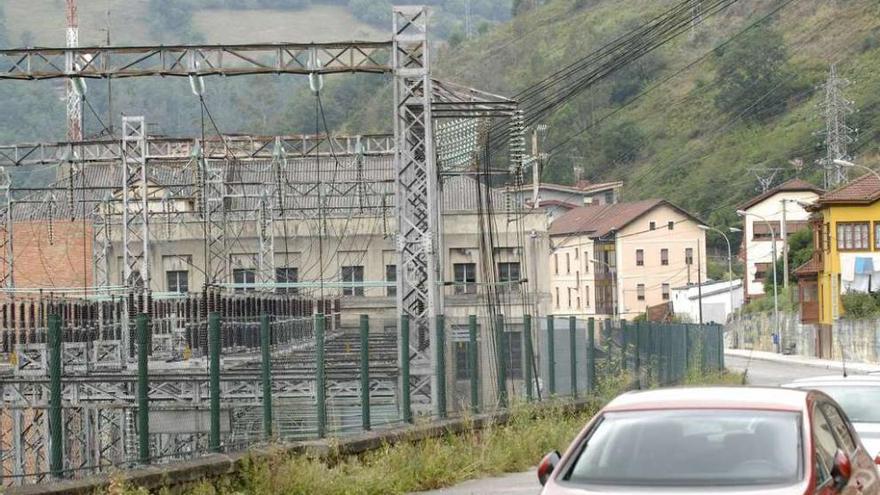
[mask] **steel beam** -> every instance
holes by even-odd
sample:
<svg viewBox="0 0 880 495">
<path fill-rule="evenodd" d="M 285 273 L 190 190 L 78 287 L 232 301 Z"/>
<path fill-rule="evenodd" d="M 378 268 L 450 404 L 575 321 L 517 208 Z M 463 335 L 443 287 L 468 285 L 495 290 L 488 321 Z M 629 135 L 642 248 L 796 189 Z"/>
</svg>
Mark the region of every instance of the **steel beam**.
<svg viewBox="0 0 880 495">
<path fill-rule="evenodd" d="M 277 74 L 326 74 L 359 72 L 364 73 L 391 73 L 392 67 L 389 63 L 392 43 L 387 41 L 367 42 L 355 41 L 340 43 L 282 43 L 226 45 L 195 45 L 53 48 L 32 48 L 0 50 L 0 79 L 33 80 L 64 78 L 120 78 L 158 76 L 176 76 L 180 77 L 218 75 Z M 308 60 L 318 58 L 322 63 L 320 68 L 309 68 Z M 68 64 L 68 60 L 82 61 L 77 64 Z"/>
</svg>

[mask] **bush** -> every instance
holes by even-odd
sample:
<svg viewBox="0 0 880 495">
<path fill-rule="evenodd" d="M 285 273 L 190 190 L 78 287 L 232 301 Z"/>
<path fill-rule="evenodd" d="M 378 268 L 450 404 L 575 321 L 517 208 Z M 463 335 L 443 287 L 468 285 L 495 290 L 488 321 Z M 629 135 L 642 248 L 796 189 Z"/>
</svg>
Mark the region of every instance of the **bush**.
<svg viewBox="0 0 880 495">
<path fill-rule="evenodd" d="M 878 297 L 877 293 L 849 293 L 841 295 L 841 299 L 846 317 L 854 319 L 871 318 L 880 315 L 880 304 L 877 299 Z"/>
</svg>

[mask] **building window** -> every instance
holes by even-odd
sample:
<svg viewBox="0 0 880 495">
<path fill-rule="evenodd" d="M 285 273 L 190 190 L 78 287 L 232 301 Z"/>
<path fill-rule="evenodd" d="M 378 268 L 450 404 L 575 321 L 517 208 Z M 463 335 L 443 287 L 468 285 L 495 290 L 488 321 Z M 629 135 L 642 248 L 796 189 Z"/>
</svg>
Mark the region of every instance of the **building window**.
<svg viewBox="0 0 880 495">
<path fill-rule="evenodd" d="M 559 273 L 559 266 L 558 253 L 554 253 L 554 273 L 558 275 Z"/>
<path fill-rule="evenodd" d="M 585 285 L 585 290 L 584 305 L 585 309 L 590 307 L 590 287 L 589 285 Z"/>
<path fill-rule="evenodd" d="M 668 230 L 674 230 L 675 221 L 668 221 Z"/>
<path fill-rule="evenodd" d="M 166 274 L 167 290 L 170 292 L 175 292 L 184 293 L 188 292 L 188 271 L 174 270 L 172 271 L 167 271 Z"/>
<path fill-rule="evenodd" d="M 639 266 L 644 266 L 644 253 L 643 249 L 637 249 L 636 252 L 636 265 Z"/>
<path fill-rule="evenodd" d="M 238 268 L 233 270 L 233 282 L 236 284 L 255 284 L 255 269 Z M 252 286 L 245 288 L 240 287 L 235 289 L 236 292 L 249 291 L 253 291 L 256 289 Z"/>
<path fill-rule="evenodd" d="M 359 283 L 363 283 L 364 279 L 364 266 L 343 266 L 341 269 L 341 274 L 342 282 L 354 284 Z M 344 286 L 342 292 L 343 296 L 364 296 L 364 287 L 351 285 L 352 286 Z"/>
<path fill-rule="evenodd" d="M 520 275 L 520 262 L 502 262 L 498 264 L 498 275 L 499 283 L 503 284 L 500 289 L 508 291 L 517 291 L 519 287 Z"/>
<path fill-rule="evenodd" d="M 766 279 L 768 271 L 771 271 L 771 263 L 755 263 L 755 275 L 754 277 L 756 282 L 762 282 Z"/>
<path fill-rule="evenodd" d="M 468 353 L 472 343 L 468 341 L 455 342 L 456 375 L 456 380 L 468 380 L 471 376 L 470 361 L 468 358 Z"/>
<path fill-rule="evenodd" d="M 693 248 L 686 248 L 685 251 L 685 261 L 686 265 L 692 265 L 693 263 Z"/>
<path fill-rule="evenodd" d="M 559 289 L 557 286 L 555 289 L 555 306 L 558 310 L 560 306 L 560 300 Z"/>
<path fill-rule="evenodd" d="M 869 249 L 869 228 L 867 222 L 851 222 L 846 223 L 837 223 L 837 246 L 839 250 L 865 250 Z"/>
<path fill-rule="evenodd" d="M 392 264 L 390 265 L 386 265 L 385 276 L 386 282 L 394 284 L 386 287 L 386 295 L 390 297 L 396 296 L 397 292 L 396 281 L 397 283 L 397 269 L 396 265 Z"/>
<path fill-rule="evenodd" d="M 574 259 L 577 260 L 578 260 L 579 254 L 579 250 L 575 249 L 574 252 Z"/>
<path fill-rule="evenodd" d="M 615 202 L 614 191 L 606 191 L 604 194 L 604 200 L 605 204 L 614 204 Z"/>
<path fill-rule="evenodd" d="M 523 373 L 522 350 L 522 332 L 516 332 L 512 331 L 506 333 L 506 352 L 505 361 L 507 377 L 513 379 L 522 379 Z"/>
<path fill-rule="evenodd" d="M 656 229 L 656 223 L 653 221 L 652 220 L 649 224 L 649 230 L 653 231 L 654 230 Z"/>
<path fill-rule="evenodd" d="M 874 225 L 875 233 L 874 231 L 875 248 L 876 250 L 880 250 L 880 221 L 876 221 L 875 220 Z"/>
<path fill-rule="evenodd" d="M 591 260 L 590 262 L 590 257 L 587 251 L 584 251 L 584 255 L 583 259 L 584 261 L 585 273 L 589 273 L 590 271 L 590 266 Z"/>
<path fill-rule="evenodd" d="M 475 263 L 457 263 L 453 265 L 454 271 L 454 278 L 455 294 L 472 294 L 476 293 L 476 272 Z"/>
<path fill-rule="evenodd" d="M 824 223 L 824 233 L 822 243 L 823 241 L 823 249 L 825 252 L 829 252 L 831 243 L 830 239 L 831 237 L 831 230 L 830 223 Z"/>
<path fill-rule="evenodd" d="M 576 298 L 576 309 L 580 310 L 581 308 L 581 298 L 579 294 Z"/>
<path fill-rule="evenodd" d="M 670 285 L 667 283 L 663 283 L 661 287 L 662 287 L 662 298 L 664 301 L 669 300 L 670 296 Z"/>
<path fill-rule="evenodd" d="M 572 290 L 573 289 L 569 288 L 567 290 L 567 305 L 570 310 L 572 307 Z"/>
<path fill-rule="evenodd" d="M 568 252 L 567 251 L 565 255 L 566 261 L 566 273 L 569 274 L 570 274 L 570 256 Z"/>
<path fill-rule="evenodd" d="M 661 265 L 669 265 L 669 261 L 668 256 L 669 253 L 667 248 L 663 248 L 660 253 L 661 263 Z"/>
<path fill-rule="evenodd" d="M 753 240 L 760 241 L 770 241 L 773 235 L 777 240 L 781 238 L 780 223 L 779 221 L 770 221 L 768 226 L 768 222 L 760 221 L 752 224 L 753 236 Z"/>
<path fill-rule="evenodd" d="M 637 298 L 640 302 L 645 300 L 645 285 L 643 284 L 638 284 L 637 287 Z"/>
<path fill-rule="evenodd" d="M 292 267 L 283 267 L 281 268 L 276 268 L 275 273 L 275 279 L 276 283 L 294 283 L 298 282 L 298 268 Z M 283 293 L 294 294 L 298 293 L 298 288 L 277 288 L 276 293 Z"/>
</svg>

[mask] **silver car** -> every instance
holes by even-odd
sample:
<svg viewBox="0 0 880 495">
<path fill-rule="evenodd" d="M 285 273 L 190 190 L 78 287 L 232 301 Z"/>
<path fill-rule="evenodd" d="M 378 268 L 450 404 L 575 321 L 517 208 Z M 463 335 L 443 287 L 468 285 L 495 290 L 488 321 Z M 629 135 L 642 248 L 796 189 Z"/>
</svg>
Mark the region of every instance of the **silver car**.
<svg viewBox="0 0 880 495">
<path fill-rule="evenodd" d="M 869 375 L 833 375 L 800 379 L 782 386 L 787 388 L 808 389 L 813 389 L 821 391 L 832 397 L 843 409 L 853 425 L 868 452 L 877 457 L 877 462 L 880 463 L 880 375 L 873 374 Z"/>
</svg>

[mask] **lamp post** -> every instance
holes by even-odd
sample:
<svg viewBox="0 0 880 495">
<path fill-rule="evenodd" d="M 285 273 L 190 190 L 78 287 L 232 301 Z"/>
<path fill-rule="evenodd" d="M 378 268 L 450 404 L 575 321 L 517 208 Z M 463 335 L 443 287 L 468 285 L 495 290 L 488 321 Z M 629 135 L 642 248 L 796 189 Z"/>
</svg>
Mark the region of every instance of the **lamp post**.
<svg viewBox="0 0 880 495">
<path fill-rule="evenodd" d="M 764 217 L 754 213 L 750 213 L 743 210 L 736 210 L 737 215 L 744 217 L 752 216 L 766 223 L 771 233 L 773 283 L 774 311 L 774 315 L 776 334 L 778 339 L 777 346 L 777 352 L 782 353 L 782 338 L 779 325 L 778 302 L 777 267 L 776 239 L 774 230 L 771 223 Z"/>
<path fill-rule="evenodd" d="M 833 163 L 840 166 L 850 168 L 859 168 L 867 171 L 875 176 L 880 180 L 880 173 L 873 169 L 864 165 L 857 164 L 853 162 L 840 159 L 834 159 Z"/>
<path fill-rule="evenodd" d="M 730 296 L 730 310 L 732 314 L 734 310 L 734 299 L 732 283 L 733 282 L 732 259 L 732 255 L 731 244 L 727 235 L 720 229 L 706 225 L 698 225 L 698 228 L 705 231 L 713 231 L 718 233 L 725 239 L 727 247 L 728 257 L 729 292 Z M 741 230 L 731 226 L 728 231 L 733 232 L 740 232 Z"/>
<path fill-rule="evenodd" d="M 589 261 L 594 264 L 600 264 L 606 266 L 611 277 L 612 283 L 612 318 L 617 319 L 619 315 L 618 310 L 617 292 L 616 281 L 616 277 L 614 269 L 609 263 L 599 260 L 590 257 Z"/>
</svg>

